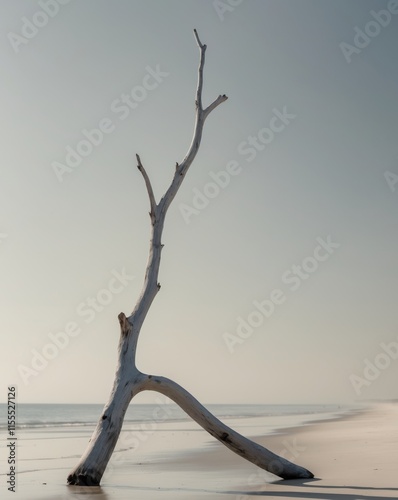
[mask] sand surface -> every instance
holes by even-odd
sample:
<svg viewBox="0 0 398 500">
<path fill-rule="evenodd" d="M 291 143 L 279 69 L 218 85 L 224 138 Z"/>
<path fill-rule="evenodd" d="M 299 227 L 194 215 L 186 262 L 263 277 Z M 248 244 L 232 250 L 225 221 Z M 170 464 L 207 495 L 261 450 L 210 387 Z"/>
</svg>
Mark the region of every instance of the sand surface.
<svg viewBox="0 0 398 500">
<path fill-rule="evenodd" d="M 18 451 L 20 469 L 17 474 L 17 493 L 7 492 L 4 473 L 1 469 L 0 499 L 45 500 L 116 500 L 220 499 L 249 500 L 253 498 L 327 500 L 381 500 L 385 498 L 398 498 L 398 404 L 386 403 L 351 413 L 340 418 L 289 429 L 270 436 L 258 436 L 260 425 L 247 427 L 253 431 L 244 433 L 279 454 L 311 470 L 317 478 L 312 480 L 282 481 L 240 458 L 228 450 L 195 425 L 177 423 L 166 431 L 157 428 L 143 434 L 139 446 L 131 447 L 133 438 L 126 432 L 103 479 L 101 488 L 69 487 L 65 485 L 66 476 L 78 459 L 87 441 L 87 431 L 62 432 L 61 430 L 29 432 L 21 436 Z"/>
</svg>

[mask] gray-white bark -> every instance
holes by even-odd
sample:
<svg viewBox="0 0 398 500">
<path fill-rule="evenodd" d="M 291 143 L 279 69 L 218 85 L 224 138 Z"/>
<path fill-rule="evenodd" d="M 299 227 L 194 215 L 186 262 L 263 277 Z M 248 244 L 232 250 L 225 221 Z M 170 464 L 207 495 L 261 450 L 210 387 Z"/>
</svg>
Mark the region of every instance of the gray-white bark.
<svg viewBox="0 0 398 500">
<path fill-rule="evenodd" d="M 166 213 L 199 149 L 201 141 L 204 123 L 209 113 L 228 98 L 224 95 L 220 95 L 205 109 L 202 105 L 203 70 L 205 60 L 206 45 L 202 44 L 195 29 L 195 38 L 200 51 L 196 97 L 196 117 L 192 142 L 185 157 L 180 164 L 177 163 L 171 184 L 158 204 L 156 202 L 150 180 L 138 154 L 137 157 L 138 168 L 142 175 L 148 192 L 152 230 L 148 262 L 142 292 L 133 311 L 128 318 L 123 312 L 118 315 L 121 330 L 118 351 L 118 363 L 112 392 L 94 431 L 87 448 L 79 462 L 69 475 L 66 482 L 71 485 L 99 485 L 104 472 L 113 452 L 122 428 L 125 413 L 133 397 L 144 389 L 160 392 L 174 401 L 192 418 L 213 436 L 233 451 L 262 468 L 267 470 L 285 479 L 314 477 L 311 472 L 280 457 L 229 428 L 215 417 L 182 387 L 167 378 L 143 374 L 136 368 L 135 357 L 138 338 L 143 323 L 151 305 L 160 287 L 158 279 L 162 248 L 161 239 Z"/>
</svg>

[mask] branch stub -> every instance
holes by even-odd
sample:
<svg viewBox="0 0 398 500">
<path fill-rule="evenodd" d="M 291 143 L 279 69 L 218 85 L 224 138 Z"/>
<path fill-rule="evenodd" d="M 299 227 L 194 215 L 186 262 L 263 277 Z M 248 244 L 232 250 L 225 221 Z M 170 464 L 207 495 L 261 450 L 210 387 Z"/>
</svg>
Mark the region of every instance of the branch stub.
<svg viewBox="0 0 398 500">
<path fill-rule="evenodd" d="M 127 336 L 130 332 L 132 328 L 132 326 L 129 322 L 126 316 L 122 311 L 118 316 L 119 324 L 120 322 L 121 333 L 123 336 Z"/>
</svg>

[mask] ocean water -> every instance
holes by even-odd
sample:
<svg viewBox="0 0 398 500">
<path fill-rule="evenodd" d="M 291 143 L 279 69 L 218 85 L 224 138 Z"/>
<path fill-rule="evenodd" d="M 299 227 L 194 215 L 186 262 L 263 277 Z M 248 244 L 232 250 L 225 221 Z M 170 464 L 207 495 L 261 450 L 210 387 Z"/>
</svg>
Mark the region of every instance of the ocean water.
<svg viewBox="0 0 398 500">
<path fill-rule="evenodd" d="M 103 410 L 103 405 L 97 404 L 17 404 L 17 429 L 25 430 L 51 428 L 91 427 L 95 426 Z M 270 417 L 293 417 L 288 420 L 300 423 L 310 422 L 319 419 L 329 418 L 334 415 L 348 411 L 350 408 L 339 405 L 277 405 L 231 404 L 210 404 L 205 407 L 218 418 L 227 423 L 228 420 L 245 419 L 259 419 L 270 420 Z M 162 410 L 162 422 L 174 423 L 190 421 L 191 420 L 177 405 L 159 400 L 159 404 L 131 404 L 125 416 L 124 424 L 133 424 L 137 425 L 152 422 L 156 419 L 155 415 L 159 414 L 159 406 Z M 7 429 L 7 404 L 0 404 L 0 431 Z"/>
</svg>

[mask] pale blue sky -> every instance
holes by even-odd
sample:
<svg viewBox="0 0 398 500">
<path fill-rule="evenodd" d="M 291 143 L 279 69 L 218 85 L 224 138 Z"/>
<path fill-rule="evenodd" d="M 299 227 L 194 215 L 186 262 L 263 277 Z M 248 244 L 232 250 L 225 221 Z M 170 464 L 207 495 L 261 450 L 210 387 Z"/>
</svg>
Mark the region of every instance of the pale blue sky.
<svg viewBox="0 0 398 500">
<path fill-rule="evenodd" d="M 396 316 L 398 181 L 397 116 L 398 65 L 398 8 L 395 1 L 345 0 L 250 0 L 218 3 L 219 14 L 212 1 L 72 0 L 47 19 L 40 13 L 54 3 L 7 0 L 0 4 L 2 78 L 0 84 L 2 144 L 0 214 L 1 317 L 0 400 L 5 400 L 7 384 L 18 385 L 20 402 L 106 402 L 113 379 L 119 330 L 116 314 L 131 311 L 141 288 L 147 257 L 149 233 L 148 201 L 145 188 L 135 164 L 135 152 L 141 155 L 159 200 L 172 178 L 175 162 L 183 159 L 192 135 L 198 52 L 192 32 L 194 27 L 207 45 L 204 98 L 205 105 L 224 92 L 229 99 L 212 113 L 206 123 L 202 147 L 169 212 L 166 222 L 160 280 L 162 286 L 141 332 L 137 365 L 144 371 L 172 377 L 204 402 L 239 403 L 351 402 L 358 399 L 397 398 L 398 361 L 379 344 L 398 341 L 398 324 Z M 57 179 L 53 162 L 65 163 L 66 147 L 74 148 L 85 138 L 82 129 L 94 130 L 106 118 L 111 131 L 76 168 Z M 51 341 L 49 334 L 62 331 L 72 321 L 79 330 L 38 375 L 21 377 L 22 366 L 32 369 L 33 351 L 41 353 Z M 278 289 L 281 302 L 267 319 L 253 310 Z M 215 173 L 226 170 L 229 162 L 235 162 L 235 173 L 224 188 L 211 187 Z M 124 120 L 120 101 L 134 89 L 136 99 Z M 294 264 L 315 268 L 293 283 Z M 214 195 L 203 210 L 198 207 L 198 192 Z M 262 323 L 245 333 L 236 329 L 249 320 Z M 129 277 L 122 286 L 111 280 L 124 269 Z M 348 63 L 340 44 L 344 42 L 355 48 Z M 328 254 L 317 246 L 328 239 L 336 245 Z M 104 305 L 94 310 L 87 300 L 98 295 Z M 355 36 L 358 30 L 371 32 L 368 42 Z M 264 129 L 275 123 L 273 138 Z M 151 401 L 152 396 L 140 395 L 139 401 Z M 45 25 L 35 30 L 32 20 Z M 384 173 L 394 176 L 389 186 Z M 121 293 L 100 292 L 108 287 Z"/>
</svg>

